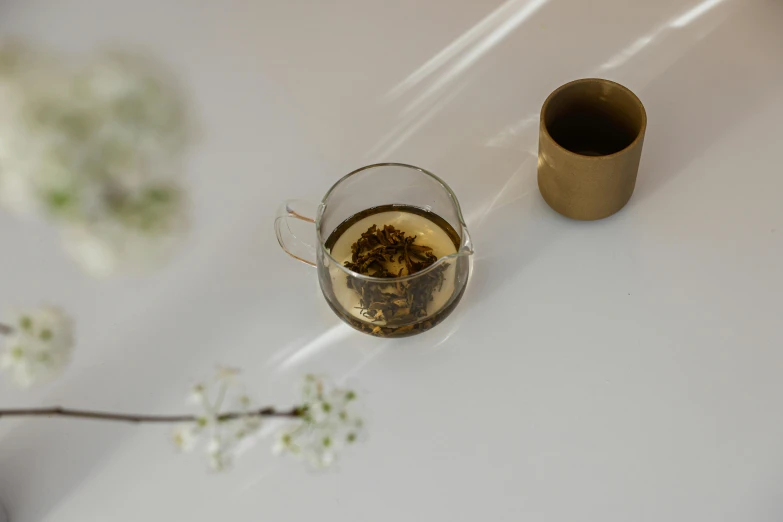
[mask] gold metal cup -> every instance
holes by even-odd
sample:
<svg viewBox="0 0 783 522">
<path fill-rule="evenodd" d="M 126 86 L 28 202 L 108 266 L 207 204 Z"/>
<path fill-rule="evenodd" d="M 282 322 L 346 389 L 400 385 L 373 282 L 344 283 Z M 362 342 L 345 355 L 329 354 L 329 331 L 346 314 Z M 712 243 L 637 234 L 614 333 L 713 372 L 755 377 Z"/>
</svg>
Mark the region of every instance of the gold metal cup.
<svg viewBox="0 0 783 522">
<path fill-rule="evenodd" d="M 634 93 L 620 84 L 605 79 L 579 79 L 563 85 L 550 94 L 542 106 L 540 118 L 538 171 L 539 189 L 546 202 L 558 213 L 577 220 L 595 220 L 607 217 L 622 209 L 629 200 L 634 190 L 647 121 L 644 106 Z"/>
</svg>

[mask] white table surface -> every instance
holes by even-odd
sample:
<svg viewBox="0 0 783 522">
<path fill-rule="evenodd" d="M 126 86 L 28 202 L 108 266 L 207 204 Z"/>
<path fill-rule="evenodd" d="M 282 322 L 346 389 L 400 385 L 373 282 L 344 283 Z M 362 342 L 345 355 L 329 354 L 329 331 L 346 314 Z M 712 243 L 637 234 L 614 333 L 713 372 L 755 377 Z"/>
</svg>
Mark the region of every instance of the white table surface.
<svg viewBox="0 0 783 522">
<path fill-rule="evenodd" d="M 705 0 L 481 0 L 185 1 L 5 0 L 0 5 L 0 34 L 23 36 L 77 54 L 110 44 L 138 46 L 161 55 L 191 88 L 205 132 L 188 168 L 195 211 L 192 233 L 174 261 L 149 277 L 93 281 L 66 258 L 50 229 L 0 216 L 0 309 L 47 300 L 68 307 L 79 320 L 79 344 L 73 365 L 58 382 L 24 394 L 0 382 L 2 406 L 62 404 L 109 410 L 167 412 L 182 410 L 185 390 L 218 362 L 242 367 L 254 393 L 270 403 L 290 404 L 304 372 L 315 371 L 353 380 L 368 394 L 371 436 L 332 472 L 316 474 L 270 455 L 268 436 L 226 476 L 208 475 L 200 458 L 173 453 L 164 428 L 82 423 L 64 420 L 4 420 L 0 425 L 0 497 L 16 522 L 285 520 L 374 521 L 781 521 L 783 516 L 783 12 L 781 1 Z M 285 197 L 318 200 L 339 176 L 362 165 L 384 160 L 417 164 L 445 178 L 461 200 L 476 246 L 475 271 L 464 300 L 448 320 L 424 336 L 386 341 L 359 334 L 341 323 L 319 295 L 315 272 L 279 251 L 271 226 L 276 207 Z M 604 76 L 633 88 L 647 108 L 649 123 L 636 192 L 624 211 L 601 222 L 583 223 L 562 218 L 545 205 L 536 187 L 537 114 L 546 95 L 561 83 L 585 76 Z"/>
</svg>

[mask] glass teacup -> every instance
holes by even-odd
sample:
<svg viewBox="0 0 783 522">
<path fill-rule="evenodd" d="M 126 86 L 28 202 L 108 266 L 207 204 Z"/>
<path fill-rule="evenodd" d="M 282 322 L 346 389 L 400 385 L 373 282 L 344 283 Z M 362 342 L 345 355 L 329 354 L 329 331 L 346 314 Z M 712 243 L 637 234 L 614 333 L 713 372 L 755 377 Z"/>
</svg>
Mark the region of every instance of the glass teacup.
<svg viewBox="0 0 783 522">
<path fill-rule="evenodd" d="M 319 205 L 293 200 L 286 201 L 275 219 L 275 229 L 281 248 L 294 258 L 317 268 L 320 286 L 328 304 L 341 319 L 359 331 L 380 337 L 403 337 L 427 331 L 445 319 L 455 308 L 464 293 L 471 268 L 472 244 L 456 195 L 440 178 L 421 168 L 399 163 L 383 163 L 363 167 L 344 176 L 328 191 Z M 296 220 L 315 224 L 315 239 L 307 240 Z"/>
</svg>

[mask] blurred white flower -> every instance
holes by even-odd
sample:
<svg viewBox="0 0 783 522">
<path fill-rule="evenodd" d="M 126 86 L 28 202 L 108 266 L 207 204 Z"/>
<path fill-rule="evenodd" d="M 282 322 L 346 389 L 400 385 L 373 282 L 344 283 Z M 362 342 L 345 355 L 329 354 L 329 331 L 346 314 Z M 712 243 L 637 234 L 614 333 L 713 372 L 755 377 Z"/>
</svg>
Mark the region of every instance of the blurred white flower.
<svg viewBox="0 0 783 522">
<path fill-rule="evenodd" d="M 338 439 L 333 439 L 330 435 L 326 435 L 311 446 L 306 454 L 309 464 L 315 468 L 325 468 L 331 466 L 335 461 L 342 448 L 342 442 Z"/>
<path fill-rule="evenodd" d="M 214 436 L 210 440 L 206 448 L 208 459 L 208 466 L 214 471 L 224 471 L 230 467 L 233 459 L 227 444 L 218 437 Z"/>
<path fill-rule="evenodd" d="M 314 423 L 322 423 L 328 419 L 332 410 L 332 407 L 330 403 L 323 400 L 317 400 L 310 403 L 308 410 L 309 417 L 311 418 Z"/>
<path fill-rule="evenodd" d="M 258 431 L 261 426 L 261 420 L 252 407 L 252 403 L 238 378 L 238 371 L 234 369 L 220 368 L 210 382 L 200 383 L 192 388 L 187 401 L 201 409 L 196 415 L 197 420 L 189 431 L 185 425 L 175 430 L 173 437 L 176 446 L 182 450 L 195 448 L 201 443 L 204 447 L 208 465 L 213 471 L 220 471 L 230 468 L 237 452 L 239 442 Z M 221 418 L 228 412 L 238 414 L 230 418 Z"/>
<path fill-rule="evenodd" d="M 203 406 L 206 398 L 205 395 L 206 390 L 205 385 L 201 384 L 196 384 L 191 390 L 189 397 L 189 403 L 199 406 Z"/>
<path fill-rule="evenodd" d="M 11 331 L 3 341 L 3 350 L 0 356 L 0 368 L 10 374 L 14 382 L 20 386 L 27 387 L 38 381 L 49 379 L 59 374 L 70 360 L 74 344 L 73 323 L 60 309 L 48 306 L 44 306 L 20 313 L 10 325 Z"/>
<path fill-rule="evenodd" d="M 292 434 L 287 430 L 283 430 L 278 433 L 275 444 L 273 445 L 272 450 L 273 454 L 280 455 L 287 452 L 291 454 L 298 455 L 299 453 L 299 447 L 294 444 Z"/>
<path fill-rule="evenodd" d="M 143 269 L 166 258 L 186 227 L 185 196 L 180 182 L 185 151 L 194 132 L 185 97 L 162 67 L 141 57 L 115 53 L 102 53 L 80 70 L 70 70 L 60 66 L 63 61 L 20 46 L 0 44 L 0 205 L 19 215 L 41 215 L 61 226 L 69 252 L 93 275 L 107 275 L 115 272 Z"/>
<path fill-rule="evenodd" d="M 198 439 L 199 430 L 198 426 L 190 425 L 177 426 L 172 435 L 172 439 L 178 450 L 185 452 L 192 451 L 196 446 Z"/>
<path fill-rule="evenodd" d="M 166 260 L 174 250 L 180 236 L 174 233 L 162 235 L 148 234 L 114 221 L 87 224 L 83 223 L 63 225 L 61 234 L 66 252 L 83 267 L 86 272 L 95 277 L 108 277 L 120 271 L 130 272 L 147 270 Z"/>
<path fill-rule="evenodd" d="M 363 433 L 364 421 L 357 411 L 359 407 L 356 392 L 335 387 L 323 379 L 313 375 L 307 375 L 303 389 L 303 406 L 306 410 L 301 419 L 292 422 L 291 426 L 278 434 L 277 440 L 272 449 L 274 454 L 287 454 L 303 458 L 314 468 L 325 468 L 334 464 L 344 449 L 358 440 Z"/>
<path fill-rule="evenodd" d="M 286 428 L 279 432 L 272 449 L 273 453 L 279 455 L 285 454 L 304 459 L 312 468 L 326 468 L 335 463 L 345 448 L 358 441 L 363 431 L 363 420 L 357 413 L 359 402 L 354 391 L 335 387 L 319 377 L 308 375 L 305 379 L 302 402 L 297 408 L 302 416 L 281 420 L 286 423 Z M 180 426 L 173 434 L 175 445 L 184 452 L 202 444 L 210 469 L 220 471 L 230 468 L 238 453 L 239 443 L 259 430 L 262 423 L 258 410 L 243 389 L 235 369 L 223 368 L 218 370 L 212 381 L 195 385 L 190 391 L 189 402 L 199 407 L 200 411 L 196 416 L 197 421 L 191 426 Z"/>
</svg>

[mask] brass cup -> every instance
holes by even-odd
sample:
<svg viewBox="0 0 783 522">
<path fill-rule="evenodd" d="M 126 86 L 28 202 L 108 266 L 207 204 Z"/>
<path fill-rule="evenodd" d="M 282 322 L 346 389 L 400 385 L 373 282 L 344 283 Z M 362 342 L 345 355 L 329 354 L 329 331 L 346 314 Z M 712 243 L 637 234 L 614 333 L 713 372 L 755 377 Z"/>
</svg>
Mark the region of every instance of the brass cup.
<svg viewBox="0 0 783 522">
<path fill-rule="evenodd" d="M 595 220 L 607 217 L 622 209 L 629 200 L 634 190 L 647 121 L 644 106 L 634 93 L 620 84 L 605 79 L 579 79 L 563 85 L 550 94 L 542 106 L 540 118 L 538 171 L 539 189 L 545 201 L 558 213 L 577 220 Z"/>
</svg>

